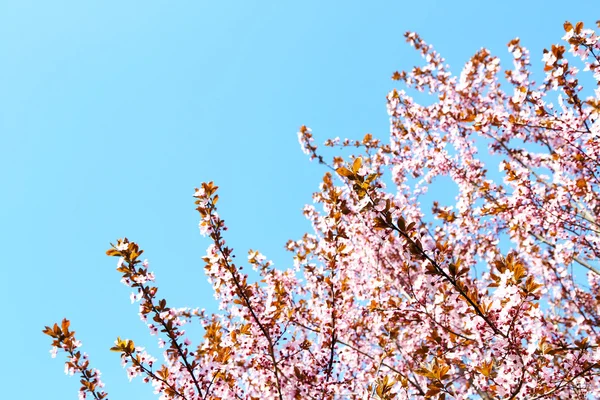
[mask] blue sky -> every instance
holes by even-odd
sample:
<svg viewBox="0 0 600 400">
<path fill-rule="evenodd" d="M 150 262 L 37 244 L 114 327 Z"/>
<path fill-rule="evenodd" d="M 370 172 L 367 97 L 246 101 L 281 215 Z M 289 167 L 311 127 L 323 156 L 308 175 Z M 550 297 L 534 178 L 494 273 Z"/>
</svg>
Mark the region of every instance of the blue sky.
<svg viewBox="0 0 600 400">
<path fill-rule="evenodd" d="M 508 61 L 505 43 L 519 35 L 540 69 L 541 50 L 560 40 L 564 20 L 593 22 L 596 1 L 579 1 L 576 7 L 566 7 L 563 1 L 450 2 L 446 1 L 298 1 L 60 1 L 0 0 L 0 163 L 3 189 L 0 201 L 0 242 L 3 255 L 0 300 L 5 309 L 0 337 L 4 347 L 0 374 L 3 399 L 76 399 L 79 382 L 63 374 L 63 357 L 49 358 L 50 339 L 41 333 L 42 327 L 68 316 L 94 366 L 101 369 L 111 399 L 155 398 L 150 387 L 135 381 L 130 385 L 115 353 L 107 351 L 117 336 L 134 339 L 138 345 L 154 346 L 155 338 L 149 336 L 115 270 L 115 260 L 103 255 L 110 242 L 124 235 L 141 244 L 156 274 L 160 292 L 172 306 L 196 306 L 215 310 L 212 294 L 204 276 L 201 258 L 209 241 L 199 236 L 192 192 L 202 181 L 213 180 L 221 187 L 220 212 L 230 227 L 227 238 L 242 260 L 249 248 L 258 249 L 284 268 L 292 258 L 282 249 L 287 239 L 297 239 L 310 228 L 300 212 L 303 205 L 310 202 L 324 169 L 301 153 L 296 135 L 299 125 L 310 125 L 320 142 L 328 137 L 361 137 L 368 132 L 385 139 L 389 128 L 384 95 L 396 85 L 389 79 L 394 70 L 409 68 L 421 61 L 401 36 L 408 30 L 416 30 L 444 56 L 456 74 L 473 52 L 485 46 Z"/>
</svg>

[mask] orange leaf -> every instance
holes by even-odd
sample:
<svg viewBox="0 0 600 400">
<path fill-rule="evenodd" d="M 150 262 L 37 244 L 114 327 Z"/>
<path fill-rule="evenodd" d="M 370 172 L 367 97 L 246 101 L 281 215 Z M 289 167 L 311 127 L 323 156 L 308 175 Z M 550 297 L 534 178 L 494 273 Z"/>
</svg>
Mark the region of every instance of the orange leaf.
<svg viewBox="0 0 600 400">
<path fill-rule="evenodd" d="M 344 167 L 340 167 L 336 169 L 336 172 L 340 175 L 344 177 L 350 178 L 350 179 L 354 178 L 354 176 L 353 172 L 348 169 Z"/>
<path fill-rule="evenodd" d="M 357 174 L 362 165 L 362 159 L 363 158 L 359 157 L 355 159 L 352 166 L 352 170 L 354 174 Z"/>
</svg>

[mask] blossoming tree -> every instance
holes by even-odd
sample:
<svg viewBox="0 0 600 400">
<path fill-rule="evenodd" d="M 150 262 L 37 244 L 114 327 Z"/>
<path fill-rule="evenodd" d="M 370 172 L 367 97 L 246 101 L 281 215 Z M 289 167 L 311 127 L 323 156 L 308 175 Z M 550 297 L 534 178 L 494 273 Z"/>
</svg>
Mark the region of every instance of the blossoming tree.
<svg viewBox="0 0 600 400">
<path fill-rule="evenodd" d="M 308 127 L 301 127 L 298 137 L 307 155 L 330 167 L 313 199 L 317 205 L 304 207 L 315 231 L 287 244 L 295 259 L 294 268 L 278 271 L 257 250 L 248 252 L 248 263 L 260 276 L 260 282 L 251 282 L 225 242 L 225 223 L 217 212 L 217 185 L 205 183 L 193 194 L 200 216 L 200 231 L 212 241 L 205 257 L 205 271 L 224 312 L 212 316 L 193 308 L 174 308 L 158 297 L 153 277 L 137 243 L 120 238 L 106 253 L 119 258 L 117 269 L 140 305 L 140 317 L 166 350 L 160 363 L 134 342 L 118 338 L 112 350 L 119 353 L 130 377 L 141 376 L 164 399 L 335 399 L 480 398 L 485 399 L 600 398 L 600 272 L 598 268 L 600 237 L 600 88 L 586 94 L 579 80 L 600 84 L 600 40 L 594 30 L 566 22 L 564 26 L 566 46 L 554 45 L 543 53 L 545 77 L 541 85 L 533 82 L 528 52 L 516 38 L 507 45 L 514 63 L 501 85 L 501 62 L 484 48 L 471 58 L 459 76 L 452 76 L 442 58 L 415 33 L 406 33 L 406 40 L 422 54 L 426 65 L 392 75 L 412 90 L 428 92 L 433 100 L 430 105 L 420 105 L 404 90 L 394 90 L 387 96 L 391 127 L 388 143 L 367 135 L 361 140 L 328 139 L 326 146 L 356 147 L 356 156 L 325 161 Z M 66 320 L 43 331 L 53 338 L 53 351 L 67 352 L 67 371 L 81 375 L 80 398 L 107 399 L 98 371 L 91 368 Z M 432 209 L 422 210 L 419 201 L 437 177 L 451 178 L 458 190 L 455 204 L 434 203 Z M 192 347 L 184 329 L 190 323 L 200 323 L 206 333 L 198 346 Z M 494 180 L 484 165 L 498 159 L 503 178 Z M 584 68 L 581 77 L 576 62 Z"/>
</svg>

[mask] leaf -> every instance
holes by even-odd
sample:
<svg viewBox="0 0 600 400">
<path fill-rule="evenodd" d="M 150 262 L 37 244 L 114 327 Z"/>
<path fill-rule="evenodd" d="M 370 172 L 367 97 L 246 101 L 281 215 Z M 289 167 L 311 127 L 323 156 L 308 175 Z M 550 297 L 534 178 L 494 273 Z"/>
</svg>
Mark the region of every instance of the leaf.
<svg viewBox="0 0 600 400">
<path fill-rule="evenodd" d="M 111 347 L 109 351 L 120 352 L 122 351 L 122 346 L 124 342 L 119 338 L 121 337 L 117 337 L 117 341 L 116 346 Z"/>
<path fill-rule="evenodd" d="M 398 220 L 398 227 L 399 227 L 401 231 L 405 232 L 406 230 L 406 223 L 403 217 L 401 215 Z"/>
<path fill-rule="evenodd" d="M 457 273 L 457 268 L 455 264 L 451 263 L 450 263 L 448 268 L 449 270 L 450 275 L 454 277 Z"/>
<path fill-rule="evenodd" d="M 359 157 L 355 159 L 352 166 L 352 171 L 355 173 L 353 174 L 357 174 L 362 165 L 362 159 L 363 158 Z"/>
<path fill-rule="evenodd" d="M 377 174 L 371 174 L 367 176 L 365 180 L 366 183 L 370 183 L 376 179 L 377 178 Z"/>
<path fill-rule="evenodd" d="M 70 325 L 70 321 L 68 319 L 64 318 L 62 321 L 61 326 L 62 331 L 66 334 L 68 331 Z"/>
<path fill-rule="evenodd" d="M 374 228 L 379 229 L 383 229 L 388 228 L 388 225 L 385 220 L 380 217 L 375 217 L 374 220 Z"/>
<path fill-rule="evenodd" d="M 348 169 L 345 167 L 340 167 L 336 169 L 336 171 L 337 173 L 342 176 L 350 179 L 351 180 L 355 180 L 353 172 Z"/>
<path fill-rule="evenodd" d="M 111 256 L 122 256 L 122 252 L 117 250 L 113 248 L 110 249 L 106 251 L 106 255 Z"/>
</svg>

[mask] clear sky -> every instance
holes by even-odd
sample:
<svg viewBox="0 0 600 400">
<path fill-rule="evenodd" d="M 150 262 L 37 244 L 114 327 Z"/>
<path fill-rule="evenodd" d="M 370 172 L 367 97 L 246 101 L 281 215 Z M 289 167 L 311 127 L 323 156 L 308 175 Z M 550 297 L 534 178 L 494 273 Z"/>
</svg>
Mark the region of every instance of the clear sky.
<svg viewBox="0 0 600 400">
<path fill-rule="evenodd" d="M 389 133 L 384 95 L 395 86 L 390 74 L 421 62 L 403 39 L 403 32 L 414 29 L 441 52 L 456 74 L 472 53 L 485 46 L 509 62 L 505 44 L 518 35 L 541 70 L 541 50 L 560 40 L 564 20 L 592 22 L 600 15 L 597 0 L 570 2 L 552 0 L 462 1 L 212 1 L 194 0 L 154 1 L 64 1 L 0 0 L 0 161 L 2 190 L 0 200 L 0 247 L 2 254 L 0 290 L 3 318 L 0 340 L 3 346 L 0 375 L 1 399 L 76 399 L 79 381 L 63 374 L 64 357 L 49 358 L 50 338 L 40 333 L 44 326 L 68 316 L 94 367 L 101 369 L 111 399 L 154 399 L 151 387 L 136 380 L 130 384 L 116 354 L 108 351 L 117 335 L 151 348 L 155 342 L 137 316 L 137 305 L 130 305 L 128 288 L 120 283 L 114 260 L 103 255 L 110 242 L 124 235 L 141 244 L 157 277 L 159 292 L 173 306 L 199 306 L 213 311 L 216 307 L 202 269 L 207 240 L 200 237 L 191 194 L 202 181 L 213 180 L 221 187 L 220 212 L 230 227 L 227 238 L 243 260 L 249 248 L 259 249 L 283 268 L 292 260 L 282 248 L 288 239 L 296 239 L 309 229 L 300 210 L 309 201 L 325 169 L 307 159 L 298 146 L 296 132 L 302 123 L 312 127 L 319 141 L 334 136 L 360 138 L 367 132 L 383 138 Z"/>
</svg>

